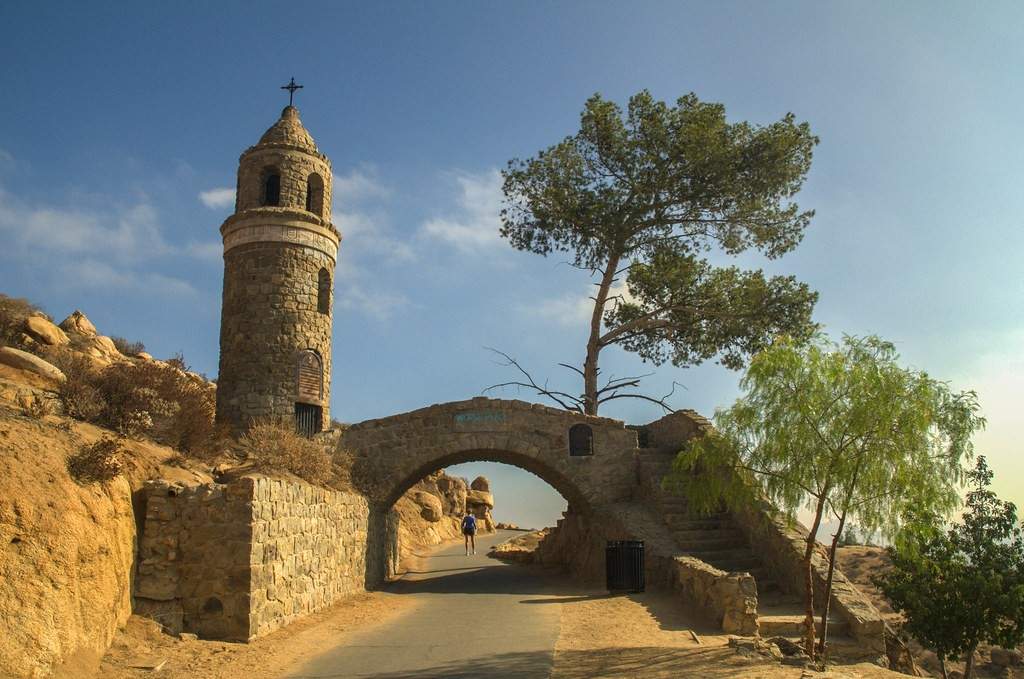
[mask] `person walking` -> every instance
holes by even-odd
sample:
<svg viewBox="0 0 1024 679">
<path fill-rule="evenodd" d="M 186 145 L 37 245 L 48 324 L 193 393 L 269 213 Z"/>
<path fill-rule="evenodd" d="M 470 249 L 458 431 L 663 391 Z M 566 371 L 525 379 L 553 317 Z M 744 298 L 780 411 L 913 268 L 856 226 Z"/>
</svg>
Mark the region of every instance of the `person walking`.
<svg viewBox="0 0 1024 679">
<path fill-rule="evenodd" d="M 467 512 L 462 520 L 461 527 L 465 543 L 466 555 L 475 554 L 475 545 L 476 517 Z"/>
</svg>

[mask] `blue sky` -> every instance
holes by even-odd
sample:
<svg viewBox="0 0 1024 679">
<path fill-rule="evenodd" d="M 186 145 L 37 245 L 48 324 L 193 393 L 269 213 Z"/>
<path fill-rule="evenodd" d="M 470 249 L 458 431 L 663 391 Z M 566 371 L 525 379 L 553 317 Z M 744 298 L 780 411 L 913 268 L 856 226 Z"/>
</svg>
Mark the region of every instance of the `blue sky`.
<svg viewBox="0 0 1024 679">
<path fill-rule="evenodd" d="M 340 420 L 355 421 L 473 395 L 510 376 L 483 347 L 507 350 L 537 374 L 568 379 L 555 363 L 582 359 L 587 280 L 560 260 L 515 252 L 497 236 L 500 185 L 497 172 L 509 158 L 529 156 L 575 130 L 584 100 L 595 91 L 622 103 L 642 87 L 669 101 L 689 91 L 726 105 L 730 118 L 765 124 L 791 111 L 822 137 L 800 204 L 818 211 L 801 247 L 776 263 L 745 256 L 741 263 L 796 275 L 822 293 L 815 317 L 832 333 L 877 333 L 897 343 L 907 363 L 979 393 L 991 424 L 977 440 L 997 471 L 996 490 L 1022 504 L 1024 471 L 1017 445 L 1024 378 L 1024 228 L 1024 129 L 1021 125 L 1024 9 L 1019 3 L 867 2 L 665 2 L 179 3 L 4 3 L 0 13 L 0 291 L 34 300 L 57 318 L 81 307 L 103 332 L 143 340 L 157 357 L 181 351 L 196 370 L 216 374 L 221 273 L 217 227 L 228 214 L 238 155 L 273 123 L 287 99 L 278 88 L 293 75 L 306 87 L 296 96 L 303 120 L 335 167 L 335 221 L 345 235 L 337 276 L 332 410 Z M 491 466 L 473 466 L 496 480 L 500 518 L 531 524 L 551 523 L 561 500 L 529 475 Z M 686 386 L 675 403 L 710 414 L 737 396 L 737 374 L 711 364 L 684 371 L 664 365 L 647 384 L 660 394 L 675 380 Z M 602 413 L 636 423 L 659 415 L 645 403 L 619 402 Z M 630 356 L 609 350 L 603 368 L 618 375 L 645 371 Z"/>
</svg>

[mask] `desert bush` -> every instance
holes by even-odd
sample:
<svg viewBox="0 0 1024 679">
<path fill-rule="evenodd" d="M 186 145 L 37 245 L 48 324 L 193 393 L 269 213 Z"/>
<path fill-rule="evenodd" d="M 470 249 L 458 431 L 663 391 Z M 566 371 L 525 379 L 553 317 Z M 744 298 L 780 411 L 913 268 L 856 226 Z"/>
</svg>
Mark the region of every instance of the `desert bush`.
<svg viewBox="0 0 1024 679">
<path fill-rule="evenodd" d="M 88 358 L 71 351 L 59 351 L 45 357 L 63 372 L 66 378 L 59 386 L 57 392 L 67 415 L 73 418 L 89 422 L 96 422 L 107 406 L 102 394 L 96 386 L 98 374 L 93 364 Z"/>
<path fill-rule="evenodd" d="M 41 419 L 47 415 L 51 414 L 50 404 L 42 398 L 35 394 L 26 402 L 24 409 L 26 415 L 33 419 Z"/>
<path fill-rule="evenodd" d="M 67 461 L 68 470 L 72 477 L 81 482 L 98 482 L 111 480 L 121 472 L 123 467 L 121 456 L 123 452 L 121 444 L 117 439 L 106 437 L 91 444 L 84 445 L 73 455 Z"/>
<path fill-rule="evenodd" d="M 127 356 L 134 356 L 145 351 L 146 349 L 144 343 L 140 341 L 130 341 L 123 337 L 117 336 L 109 336 L 113 343 L 120 353 Z"/>
<path fill-rule="evenodd" d="M 258 468 L 271 471 L 288 471 L 311 483 L 322 484 L 329 480 L 333 473 L 331 457 L 322 445 L 301 435 L 296 431 L 293 423 L 269 419 L 255 420 L 238 441 L 246 454 Z"/>
<path fill-rule="evenodd" d="M 0 346 L 9 346 L 21 349 L 29 349 L 22 340 L 25 319 L 34 314 L 42 313 L 39 308 L 24 298 L 14 298 L 0 293 Z"/>
<path fill-rule="evenodd" d="M 188 372 L 192 369 L 186 362 L 182 352 L 179 351 L 166 361 L 167 364 L 184 372 Z"/>
<path fill-rule="evenodd" d="M 68 415 L 112 429 L 132 438 L 147 437 L 192 456 L 201 457 L 209 454 L 225 437 L 223 430 L 215 425 L 215 389 L 171 366 L 158 363 L 116 363 L 98 371 L 91 361 L 80 354 L 64 351 L 52 356 L 53 362 L 65 373 L 66 379 L 58 391 Z"/>
</svg>

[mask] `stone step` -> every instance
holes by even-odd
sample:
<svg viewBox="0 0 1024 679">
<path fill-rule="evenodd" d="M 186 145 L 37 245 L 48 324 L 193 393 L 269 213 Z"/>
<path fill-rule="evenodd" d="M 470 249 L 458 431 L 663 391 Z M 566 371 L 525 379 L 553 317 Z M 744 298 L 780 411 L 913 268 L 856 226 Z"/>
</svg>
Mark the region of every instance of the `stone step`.
<svg viewBox="0 0 1024 679">
<path fill-rule="evenodd" d="M 767 568 L 762 565 L 746 570 L 750 575 L 754 577 L 758 592 L 759 606 L 762 600 L 768 598 L 769 602 L 775 601 L 782 597 L 788 597 L 788 594 L 783 593 L 776 578 L 771 574 Z"/>
<path fill-rule="evenodd" d="M 708 549 L 691 548 L 686 544 L 685 551 L 708 563 L 755 560 L 755 566 L 762 565 L 760 560 L 749 547 L 744 544 L 735 544 L 729 547 Z"/>
<path fill-rule="evenodd" d="M 722 514 L 699 517 L 695 517 L 691 514 L 687 513 L 664 512 L 663 519 L 668 526 L 674 530 L 705 530 L 728 529 L 735 528 L 729 516 Z"/>
<path fill-rule="evenodd" d="M 748 572 L 761 566 L 761 560 L 757 557 L 752 555 L 746 558 L 737 558 L 725 560 L 714 560 L 706 561 L 716 567 L 728 573 L 733 573 Z"/>
<path fill-rule="evenodd" d="M 675 530 L 671 532 L 679 543 L 694 544 L 707 540 L 721 540 L 730 539 L 741 544 L 746 544 L 745 539 L 745 535 L 740 531 L 734 528 L 718 528 L 720 529 L 697 530 Z"/>
<path fill-rule="evenodd" d="M 759 634 L 764 638 L 778 636 L 793 638 L 800 638 L 804 633 L 804 616 L 800 614 L 780 615 L 764 615 L 758 614 L 758 621 Z M 850 635 L 848 622 L 829 618 L 829 637 L 846 637 Z M 820 617 L 815 617 L 815 634 L 820 637 L 822 630 Z"/>
<path fill-rule="evenodd" d="M 675 534 L 672 534 L 680 548 L 691 554 L 699 554 L 701 559 L 707 561 L 707 556 L 712 555 L 718 558 L 728 558 L 735 556 L 747 555 L 751 553 L 750 548 L 745 541 L 727 536 L 723 538 L 712 537 L 701 540 L 684 540 Z"/>
</svg>

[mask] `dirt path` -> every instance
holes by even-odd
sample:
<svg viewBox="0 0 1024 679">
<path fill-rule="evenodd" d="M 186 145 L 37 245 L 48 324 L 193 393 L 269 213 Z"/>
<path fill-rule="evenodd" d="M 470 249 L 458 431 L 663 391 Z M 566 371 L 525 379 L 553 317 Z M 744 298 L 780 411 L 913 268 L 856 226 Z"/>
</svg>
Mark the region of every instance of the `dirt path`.
<svg viewBox="0 0 1024 679">
<path fill-rule="evenodd" d="M 553 679 L 631 678 L 654 679 L 685 677 L 755 679 L 896 679 L 904 676 L 867 664 L 836 667 L 826 674 L 810 674 L 759 655 L 744 656 L 728 645 L 728 637 L 687 616 L 670 593 L 655 592 L 613 597 L 601 591 L 583 589 L 563 575 L 531 566 L 505 565 L 483 556 L 482 544 L 472 562 L 464 563 L 460 545 L 441 545 L 418 561 L 408 583 L 397 583 L 386 590 L 357 595 L 250 644 L 181 640 L 160 633 L 153 622 L 134 617 L 106 656 L 97 677 L 121 679 L 155 676 L 177 679 L 240 677 L 247 679 L 277 679 L 290 676 L 375 677 L 549 677 Z M 168 661 L 159 674 L 129 667 L 131 661 L 151 658 Z M 699 636 L 701 643 L 694 642 L 691 630 Z"/>
<path fill-rule="evenodd" d="M 126 629 L 119 634 L 95 677 L 106 679 L 132 679 L 147 676 L 158 676 L 164 679 L 189 679 L 235 677 L 250 679 L 277 679 L 310 656 L 341 642 L 355 632 L 375 628 L 397 616 L 409 614 L 416 602 L 382 592 L 372 592 L 352 596 L 325 610 L 248 644 L 196 640 L 184 641 L 160 632 L 158 626 L 148 619 L 132 616 Z M 130 668 L 133 661 L 167 661 L 157 675 L 148 670 Z"/>
</svg>

